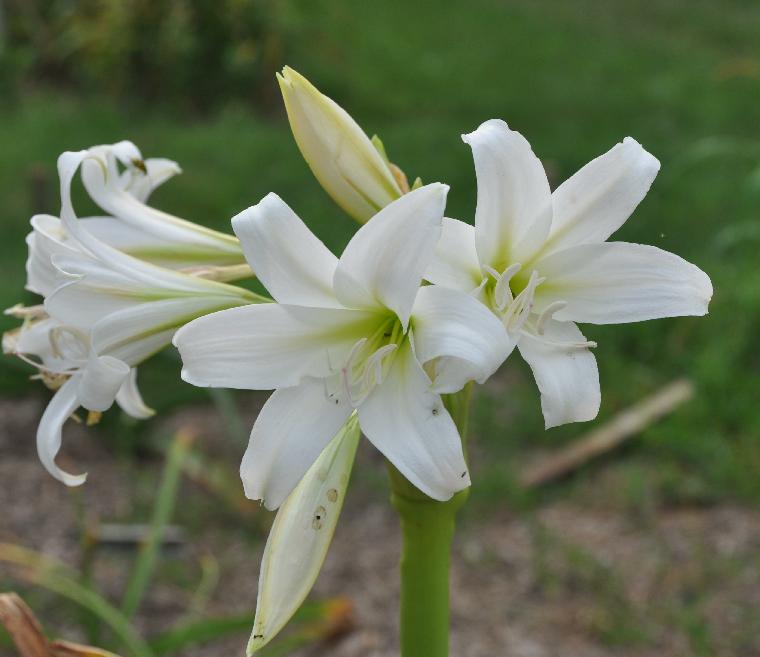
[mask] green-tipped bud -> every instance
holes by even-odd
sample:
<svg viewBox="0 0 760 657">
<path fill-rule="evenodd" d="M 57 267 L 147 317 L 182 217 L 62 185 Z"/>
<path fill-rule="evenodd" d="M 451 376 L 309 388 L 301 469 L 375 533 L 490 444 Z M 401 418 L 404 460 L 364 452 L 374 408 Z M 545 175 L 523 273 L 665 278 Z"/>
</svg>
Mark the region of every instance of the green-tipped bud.
<svg viewBox="0 0 760 657">
<path fill-rule="evenodd" d="M 281 75 L 277 75 L 294 137 L 304 157 L 321 185 L 340 206 L 357 221 L 364 222 L 384 207 L 407 191 L 404 187 L 405 175 L 388 161 L 379 139 L 371 140 L 345 110 L 314 87 L 309 81 L 289 67 L 285 67 Z"/>
</svg>

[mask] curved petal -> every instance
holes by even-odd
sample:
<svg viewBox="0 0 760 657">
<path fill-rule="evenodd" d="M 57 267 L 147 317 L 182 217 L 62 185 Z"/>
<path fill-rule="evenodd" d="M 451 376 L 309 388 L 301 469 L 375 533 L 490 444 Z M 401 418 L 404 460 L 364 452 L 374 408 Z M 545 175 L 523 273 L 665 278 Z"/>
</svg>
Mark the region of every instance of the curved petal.
<svg viewBox="0 0 760 657">
<path fill-rule="evenodd" d="M 289 304 L 328 307 L 340 307 L 332 288 L 332 279 L 338 260 L 279 196 L 271 192 L 262 201 L 237 215 L 232 220 L 233 230 L 239 239 L 248 263 L 276 301 Z"/>
<path fill-rule="evenodd" d="M 68 238 L 62 223 L 57 217 L 42 214 L 33 216 L 30 222 L 33 230 L 27 235 L 28 257 L 26 263 L 27 280 L 26 289 L 41 295 L 46 296 L 52 292 L 60 281 L 60 272 L 53 263 L 53 258 L 80 253 L 77 243 Z"/>
<path fill-rule="evenodd" d="M 523 262 L 542 244 L 549 232 L 551 221 L 551 191 L 543 166 L 524 137 L 511 129 L 503 120 L 488 120 L 473 132 L 462 136 L 463 140 L 472 147 L 477 179 L 477 202 L 475 220 L 477 248 L 481 263 L 501 271 L 514 262 Z"/>
<path fill-rule="evenodd" d="M 183 297 L 138 303 L 111 312 L 95 323 L 92 328 L 92 346 L 98 354 L 111 354 L 121 346 L 147 336 L 170 329 L 176 329 L 199 317 L 237 305 L 215 297 Z M 170 338 L 165 343 L 169 344 Z"/>
<path fill-rule="evenodd" d="M 165 182 L 182 171 L 179 165 L 174 161 L 164 158 L 149 158 L 142 161 L 144 172 L 133 166 L 122 173 L 120 177 L 120 185 L 140 202 L 145 203 L 153 191 Z"/>
<path fill-rule="evenodd" d="M 189 245 L 209 251 L 216 250 L 217 258 L 213 264 L 232 264 L 240 262 L 242 254 L 239 245 L 234 237 L 174 216 L 147 205 L 125 189 L 114 160 L 115 156 L 121 159 L 132 159 L 126 154 L 113 153 L 117 145 L 111 147 L 98 147 L 86 151 L 81 163 L 81 173 L 82 181 L 88 193 L 96 204 L 106 212 L 149 234 L 178 245 Z"/>
<path fill-rule="evenodd" d="M 251 655 L 269 643 L 285 625 L 301 605 L 314 584 L 327 554 L 343 504 L 360 436 L 358 422 L 353 417 L 344 426 L 323 451 L 278 511 L 268 537 L 260 569 L 256 613 L 253 629 L 246 653 Z"/>
<path fill-rule="evenodd" d="M 119 390 L 128 377 L 130 370 L 129 366 L 123 362 L 110 356 L 99 356 L 92 354 L 79 379 L 79 384 L 77 388 L 77 395 L 80 405 L 89 410 L 102 412 L 108 409 L 113 403 Z"/>
<path fill-rule="evenodd" d="M 135 283 L 150 289 L 162 286 L 185 291 L 206 291 L 211 294 L 226 289 L 232 291 L 236 288 L 149 264 L 120 251 L 99 240 L 80 225 L 71 202 L 71 184 L 77 170 L 84 161 L 98 168 L 98 175 L 103 178 L 102 163 L 94 162 L 88 151 L 64 152 L 58 159 L 58 169 L 60 182 L 61 204 L 61 220 L 67 232 L 90 253 L 102 263 L 107 263 L 109 269 L 119 273 Z M 234 240 L 235 246 L 239 251 L 239 245 L 235 238 L 229 238 Z M 122 191 L 123 195 L 136 202 L 132 197 Z M 150 233 L 150 225 L 144 228 Z"/>
<path fill-rule="evenodd" d="M 171 343 L 172 338 L 175 332 L 176 328 L 171 328 L 166 330 L 148 334 L 148 335 L 126 342 L 120 344 L 110 349 L 108 354 L 126 363 L 131 367 L 135 367 Z"/>
<path fill-rule="evenodd" d="M 48 314 L 60 322 L 89 330 L 96 322 L 109 314 L 132 306 L 140 301 L 126 294 L 118 294 L 120 288 L 115 286 L 123 282 L 122 278 L 113 278 L 114 287 L 108 289 L 108 294 L 105 289 L 95 290 L 82 279 L 75 279 L 60 285 L 44 300 L 44 307 Z"/>
<path fill-rule="evenodd" d="M 466 293 L 437 286 L 425 286 L 420 289 L 413 310 L 412 327 L 417 358 L 423 365 L 435 360 L 435 377 L 433 381 L 433 390 L 438 393 L 456 393 L 471 379 L 483 384 L 504 361 L 514 348 L 514 344 L 501 322 L 485 305 Z"/>
<path fill-rule="evenodd" d="M 424 273 L 428 267 L 441 232 L 441 225 L 448 189 L 446 185 L 434 183 L 408 193 L 384 208 L 359 230 L 350 241 L 340 259 L 334 275 L 334 290 L 341 303 L 350 308 L 387 308 L 393 311 L 406 327 L 411 309 Z"/>
<path fill-rule="evenodd" d="M 84 483 L 87 475 L 72 475 L 61 470 L 55 463 L 55 458 L 61 446 L 62 428 L 65 422 L 80 405 L 77 396 L 77 389 L 79 385 L 79 376 L 73 376 L 56 392 L 44 412 L 38 427 L 36 439 L 39 458 L 46 470 L 54 477 L 68 486 L 77 486 Z"/>
<path fill-rule="evenodd" d="M 660 162 L 633 139 L 628 136 L 624 141 L 590 162 L 556 189 L 552 195 L 553 217 L 550 235 L 541 252 L 544 255 L 583 243 L 601 243 L 621 227 L 648 192 L 660 168 Z"/>
<path fill-rule="evenodd" d="M 176 242 L 148 233 L 143 229 L 113 217 L 81 217 L 78 222 L 86 231 L 102 242 L 129 255 L 159 266 L 172 269 L 195 268 L 206 266 L 212 267 L 219 254 L 212 248 L 183 245 L 179 248 Z"/>
<path fill-rule="evenodd" d="M 328 395 L 324 380 L 307 377 L 299 386 L 278 389 L 270 397 L 260 412 L 252 429 L 248 446 L 241 464 L 240 473 L 248 499 L 261 500 L 269 510 L 278 508 L 295 487 L 348 418 L 353 410 L 347 401 Z"/>
<path fill-rule="evenodd" d="M 367 437 L 410 482 L 425 494 L 437 500 L 447 500 L 456 492 L 470 485 L 470 478 L 463 454 L 460 436 L 439 395 L 432 392 L 430 381 L 414 355 L 408 339 L 398 350 L 385 380 L 374 389 L 358 409 L 361 428 Z"/>
<path fill-rule="evenodd" d="M 536 264 L 537 271 L 548 279 L 536 290 L 536 312 L 556 301 L 564 301 L 567 305 L 553 314 L 556 320 L 586 322 L 600 324 L 632 322 L 658 318 L 691 315 L 706 315 L 712 293 L 712 285 L 708 276 L 696 266 L 671 253 L 652 246 L 618 242 L 575 246 L 548 256 Z"/>
<path fill-rule="evenodd" d="M 130 371 L 129 375 L 117 393 L 115 401 L 122 410 L 133 418 L 140 419 L 146 419 L 154 415 L 155 411 L 146 405 L 144 401 L 137 385 L 137 368 L 133 367 Z"/>
<path fill-rule="evenodd" d="M 461 221 L 444 217 L 442 224 L 442 230 L 440 238 L 436 246 L 434 256 L 425 275 L 425 279 L 435 284 L 469 293 L 476 289 L 481 282 L 483 277 L 481 271 L 475 241 L 475 231 L 474 227 Z"/>
<path fill-rule="evenodd" d="M 273 304 L 259 304 L 217 312 L 195 320 L 177 331 L 173 341 L 183 359 L 182 378 L 193 385 L 250 389 L 270 389 L 298 385 L 304 376 L 324 377 L 339 370 L 356 341 L 371 334 L 381 320 L 372 312 L 341 309 L 311 308 Z"/>
<path fill-rule="evenodd" d="M 26 322 L 20 327 L 15 335 L 15 341 L 10 345 L 12 349 L 11 353 L 36 357 L 44 367 L 54 372 L 64 372 L 77 368 L 81 363 L 80 359 L 72 356 L 72 351 L 69 347 L 68 339 L 74 337 L 67 333 L 60 322 L 52 318 L 47 317 L 42 319 Z M 74 349 L 82 349 L 81 354 L 75 354 L 86 357 L 87 351 L 78 344 L 73 344 Z M 4 345 L 9 332 L 3 335 Z"/>
<path fill-rule="evenodd" d="M 593 420 L 598 413 L 601 397 L 598 370 L 595 358 L 589 349 L 578 345 L 585 343 L 585 338 L 574 323 L 549 320 L 545 325 L 543 336 L 535 336 L 525 333 L 521 335 L 518 344 L 519 352 L 531 368 L 541 395 L 541 405 L 547 429 L 567 423 Z"/>
</svg>

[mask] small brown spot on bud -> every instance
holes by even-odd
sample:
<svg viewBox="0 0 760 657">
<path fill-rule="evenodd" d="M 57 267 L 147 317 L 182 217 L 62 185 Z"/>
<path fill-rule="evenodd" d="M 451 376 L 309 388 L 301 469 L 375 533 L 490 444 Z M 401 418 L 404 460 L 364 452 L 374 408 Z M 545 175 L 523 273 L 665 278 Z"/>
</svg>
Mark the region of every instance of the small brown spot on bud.
<svg viewBox="0 0 760 657">
<path fill-rule="evenodd" d="M 321 529 L 324 520 L 326 516 L 326 511 L 325 507 L 320 505 L 316 510 L 313 518 L 312 525 L 313 529 L 317 530 Z"/>
<path fill-rule="evenodd" d="M 327 497 L 328 501 L 333 502 L 333 503 L 337 501 L 338 497 L 338 492 L 336 489 L 332 488 L 327 491 Z"/>
</svg>

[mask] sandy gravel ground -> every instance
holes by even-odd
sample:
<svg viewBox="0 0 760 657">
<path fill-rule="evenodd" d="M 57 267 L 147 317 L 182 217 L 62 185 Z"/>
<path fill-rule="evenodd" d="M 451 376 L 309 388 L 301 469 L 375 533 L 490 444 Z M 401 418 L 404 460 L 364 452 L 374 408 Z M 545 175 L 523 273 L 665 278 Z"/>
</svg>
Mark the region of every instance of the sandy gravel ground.
<svg viewBox="0 0 760 657">
<path fill-rule="evenodd" d="M 760 655 L 760 511 L 732 506 L 656 510 L 646 517 L 627 517 L 593 501 L 596 495 L 602 498 L 616 485 L 614 478 L 600 471 L 582 498 L 557 501 L 531 513 L 515 514 L 505 509 L 465 515 L 455 547 L 452 581 L 452 657 L 688 657 L 754 657 Z M 103 446 L 104 437 L 79 427 L 66 432 L 65 463 L 85 464 L 92 474 L 84 490 L 71 493 L 46 475 L 36 460 L 31 429 L 42 403 L 35 399 L 0 403 L 0 540 L 25 545 L 78 567 L 82 561 L 77 517 L 119 523 L 148 516 L 151 483 L 159 474 L 161 462 L 153 457 L 130 465 Z M 315 590 L 314 597 L 348 596 L 354 605 L 354 629 L 330 643 L 309 646 L 293 653 L 294 657 L 390 657 L 396 654 L 396 566 L 400 543 L 396 520 L 375 487 L 359 481 L 351 492 L 330 553 Z M 264 544 L 244 528 L 269 520 L 258 510 L 243 518 L 191 482 L 184 482 L 177 519 L 189 535 L 186 544 L 163 559 L 154 586 L 139 612 L 138 625 L 146 632 L 157 632 L 187 615 L 200 574 L 199 561 L 210 558 L 219 568 L 219 579 L 204 605 L 201 616 L 252 612 L 254 608 L 258 562 Z M 52 633 L 74 639 L 83 638 L 71 607 L 22 583 L 15 571 L 0 563 L 0 583 L 23 592 Z M 106 595 L 117 601 L 132 553 L 102 549 L 95 554 L 93 576 Z M 189 657 L 243 655 L 244 633 L 182 652 Z M 209 436 L 217 430 L 214 415 L 204 410 L 165 420 L 169 427 L 189 421 Z M 209 448 L 234 462 L 235 449 L 215 446 Z M 375 458 L 369 450 L 361 450 L 359 472 Z"/>
</svg>

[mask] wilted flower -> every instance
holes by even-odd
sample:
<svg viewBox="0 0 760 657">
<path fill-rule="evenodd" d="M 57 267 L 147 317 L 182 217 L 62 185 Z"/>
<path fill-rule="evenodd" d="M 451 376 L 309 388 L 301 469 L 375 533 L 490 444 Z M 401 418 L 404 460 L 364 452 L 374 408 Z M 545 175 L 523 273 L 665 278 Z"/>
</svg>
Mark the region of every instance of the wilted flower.
<svg viewBox="0 0 760 657">
<path fill-rule="evenodd" d="M 121 252 L 97 238 L 78 222 L 71 203 L 71 181 L 78 167 L 91 154 L 84 152 L 64 153 L 59 159 L 62 205 L 59 235 L 39 230 L 35 232 L 34 250 L 30 257 L 30 288 L 45 295 L 44 308 L 31 313 L 15 310 L 25 316 L 22 328 L 4 338 L 4 349 L 19 355 L 39 368 L 42 378 L 57 390 L 42 418 L 37 433 L 38 452 L 43 463 L 54 476 L 70 486 L 84 482 L 84 475 L 72 476 L 59 469 L 53 461 L 61 443 L 61 429 L 66 419 L 80 406 L 97 413 L 107 410 L 116 399 L 129 414 L 140 417 L 151 414 L 137 392 L 135 367 L 169 343 L 177 328 L 202 314 L 263 300 L 247 290 L 155 266 Z"/>
</svg>

